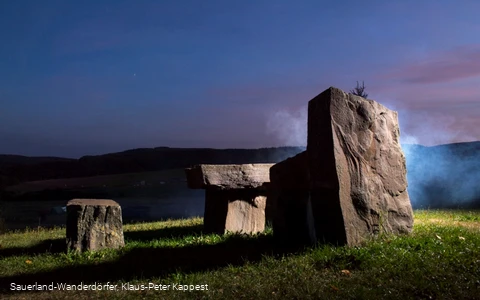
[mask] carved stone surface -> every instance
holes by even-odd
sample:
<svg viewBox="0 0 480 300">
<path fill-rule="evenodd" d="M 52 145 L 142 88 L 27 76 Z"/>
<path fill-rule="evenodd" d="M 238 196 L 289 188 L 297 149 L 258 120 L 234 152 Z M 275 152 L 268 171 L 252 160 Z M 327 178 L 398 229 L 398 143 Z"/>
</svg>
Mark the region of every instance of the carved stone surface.
<svg viewBox="0 0 480 300">
<path fill-rule="evenodd" d="M 204 227 L 205 232 L 222 234 L 226 232 L 243 233 L 252 234 L 264 231 L 265 227 L 266 189 L 237 189 L 225 190 L 211 189 L 207 188 L 205 192 L 206 197 L 205 200 Z"/>
<path fill-rule="evenodd" d="M 262 195 L 252 195 L 246 199 L 228 200 L 228 210 L 225 223 L 225 230 L 228 232 L 253 234 L 265 231 L 265 216 L 266 196 Z"/>
<path fill-rule="evenodd" d="M 197 165 L 191 168 L 185 169 L 188 185 L 192 189 L 216 188 L 219 189 L 231 189 L 254 188 L 261 187 L 265 182 L 269 182 L 269 168 L 275 164 L 242 164 L 238 165 Z"/>
<path fill-rule="evenodd" d="M 254 189 L 228 190 L 222 190 L 206 189 L 206 204 L 204 220 L 204 227 L 206 232 L 212 232 L 222 234 L 226 232 L 245 233 L 253 233 L 262 232 L 265 227 L 265 219 L 266 191 L 262 191 Z"/>
<path fill-rule="evenodd" d="M 116 202 L 112 200 L 96 199 L 72 199 L 67 204 L 67 211 L 66 234 L 67 248 L 76 251 L 93 251 L 108 248 L 119 248 L 124 246 L 124 241 L 122 217 L 122 213 L 120 205 Z"/>
<path fill-rule="evenodd" d="M 406 169 L 405 158 L 399 143 L 399 129 L 397 112 L 388 109 L 377 102 L 347 93 L 333 87 L 328 89 L 310 101 L 308 108 L 308 135 L 307 148 L 310 179 L 310 196 L 315 226 L 316 236 L 319 241 L 336 244 L 357 245 L 370 236 L 380 232 L 395 233 L 409 233 L 413 226 L 413 213 L 407 190 Z"/>
</svg>

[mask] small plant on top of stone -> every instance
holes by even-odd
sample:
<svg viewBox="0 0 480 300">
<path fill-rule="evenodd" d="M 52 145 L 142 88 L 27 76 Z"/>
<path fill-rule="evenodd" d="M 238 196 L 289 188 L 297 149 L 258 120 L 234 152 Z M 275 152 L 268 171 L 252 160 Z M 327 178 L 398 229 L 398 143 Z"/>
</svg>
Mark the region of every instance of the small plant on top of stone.
<svg viewBox="0 0 480 300">
<path fill-rule="evenodd" d="M 362 82 L 362 86 L 359 85 L 358 80 L 357 82 L 357 86 L 352 90 L 350 90 L 350 93 L 367 99 L 368 95 L 369 94 L 365 93 L 365 88 L 363 80 Z"/>
</svg>

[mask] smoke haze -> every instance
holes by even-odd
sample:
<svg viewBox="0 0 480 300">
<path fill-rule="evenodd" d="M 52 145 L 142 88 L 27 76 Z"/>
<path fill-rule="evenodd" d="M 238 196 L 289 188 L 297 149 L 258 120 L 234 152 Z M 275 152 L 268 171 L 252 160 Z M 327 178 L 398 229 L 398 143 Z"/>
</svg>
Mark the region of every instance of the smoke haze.
<svg viewBox="0 0 480 300">
<path fill-rule="evenodd" d="M 306 147 L 307 141 L 307 128 L 308 106 L 302 106 L 301 108 L 294 110 L 279 110 L 267 116 L 267 133 L 275 138 L 279 146 L 295 146 Z"/>
<path fill-rule="evenodd" d="M 418 112 L 401 109 L 395 109 L 395 105 L 387 104 L 387 108 L 398 111 L 399 116 L 400 140 L 406 159 L 407 167 L 408 190 L 413 208 L 442 208 L 469 207 L 478 206 L 480 202 L 480 142 L 454 143 L 458 141 L 470 141 L 474 139 L 467 132 L 454 129 L 455 120 L 446 116 L 438 116 L 422 112 Z M 273 135 L 280 145 L 299 146 L 305 147 L 307 139 L 307 105 L 295 110 L 280 110 L 267 117 L 267 133 Z M 297 155 L 292 152 L 291 156 Z"/>
</svg>

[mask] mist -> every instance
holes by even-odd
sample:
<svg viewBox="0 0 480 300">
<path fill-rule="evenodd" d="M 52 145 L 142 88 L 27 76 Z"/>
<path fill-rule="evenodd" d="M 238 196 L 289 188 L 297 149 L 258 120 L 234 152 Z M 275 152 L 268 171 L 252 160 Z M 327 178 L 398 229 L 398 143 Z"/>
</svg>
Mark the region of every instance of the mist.
<svg viewBox="0 0 480 300">
<path fill-rule="evenodd" d="M 279 144 L 278 146 L 302 146 L 306 147 L 307 141 L 307 129 L 308 107 L 304 106 L 296 110 L 286 110 L 288 109 L 279 110 L 267 116 L 267 133 L 274 136 Z"/>
<path fill-rule="evenodd" d="M 406 158 L 408 191 L 413 208 L 467 208 L 480 207 L 480 142 L 455 142 L 473 140 L 468 134 L 454 129 L 451 123 L 444 122 L 445 119 L 435 119 L 435 116 L 420 114 L 406 110 L 396 110 L 394 105 L 385 104 L 390 109 L 398 111 L 400 131 L 400 143 Z M 286 145 L 306 147 L 307 135 L 307 105 L 295 110 L 280 110 L 267 117 L 267 132 L 275 138 L 279 145 Z M 291 157 L 299 153 L 291 153 Z"/>
<path fill-rule="evenodd" d="M 445 145 L 427 147 L 416 144 L 406 144 L 402 145 L 406 157 L 407 165 L 408 192 L 413 206 L 417 208 L 471 208 L 479 206 L 480 194 L 480 151 L 480 142 L 469 142 L 467 143 L 457 143 Z"/>
<path fill-rule="evenodd" d="M 308 106 L 306 105 L 294 110 L 290 110 L 284 109 L 276 111 L 266 116 L 266 122 L 267 134 L 273 137 L 277 144 L 274 146 L 289 146 L 298 147 L 298 151 L 291 150 L 287 157 L 292 157 L 301 152 L 306 150 L 307 142 L 307 130 L 308 110 Z M 285 153 L 278 153 L 273 160 L 277 163 L 285 159 Z"/>
</svg>

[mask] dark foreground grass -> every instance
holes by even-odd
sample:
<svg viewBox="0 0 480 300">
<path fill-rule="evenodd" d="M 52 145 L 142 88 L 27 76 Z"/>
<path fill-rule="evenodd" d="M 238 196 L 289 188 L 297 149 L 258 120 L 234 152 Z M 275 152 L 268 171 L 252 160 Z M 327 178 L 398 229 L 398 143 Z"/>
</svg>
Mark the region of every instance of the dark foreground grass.
<svg viewBox="0 0 480 300">
<path fill-rule="evenodd" d="M 276 299 L 480 299 L 480 211 L 415 211 L 415 232 L 408 236 L 384 236 L 368 242 L 360 248 L 321 246 L 305 249 L 294 249 L 274 242 L 270 231 L 253 237 L 233 235 L 218 236 L 202 234 L 202 219 L 194 219 L 130 225 L 125 226 L 126 247 L 122 249 L 79 254 L 65 252 L 65 228 L 49 230 L 31 230 L 9 233 L 0 237 L 0 287 L 3 298 L 26 299 L 103 298 L 108 299 L 153 298 Z M 68 291 L 64 290 L 23 292 L 10 290 L 12 284 L 44 284 L 49 285 L 72 284 L 117 285 L 117 291 Z M 162 283 L 167 290 L 127 290 Z M 204 291 L 184 291 L 178 289 L 186 285 L 200 288 Z"/>
</svg>

